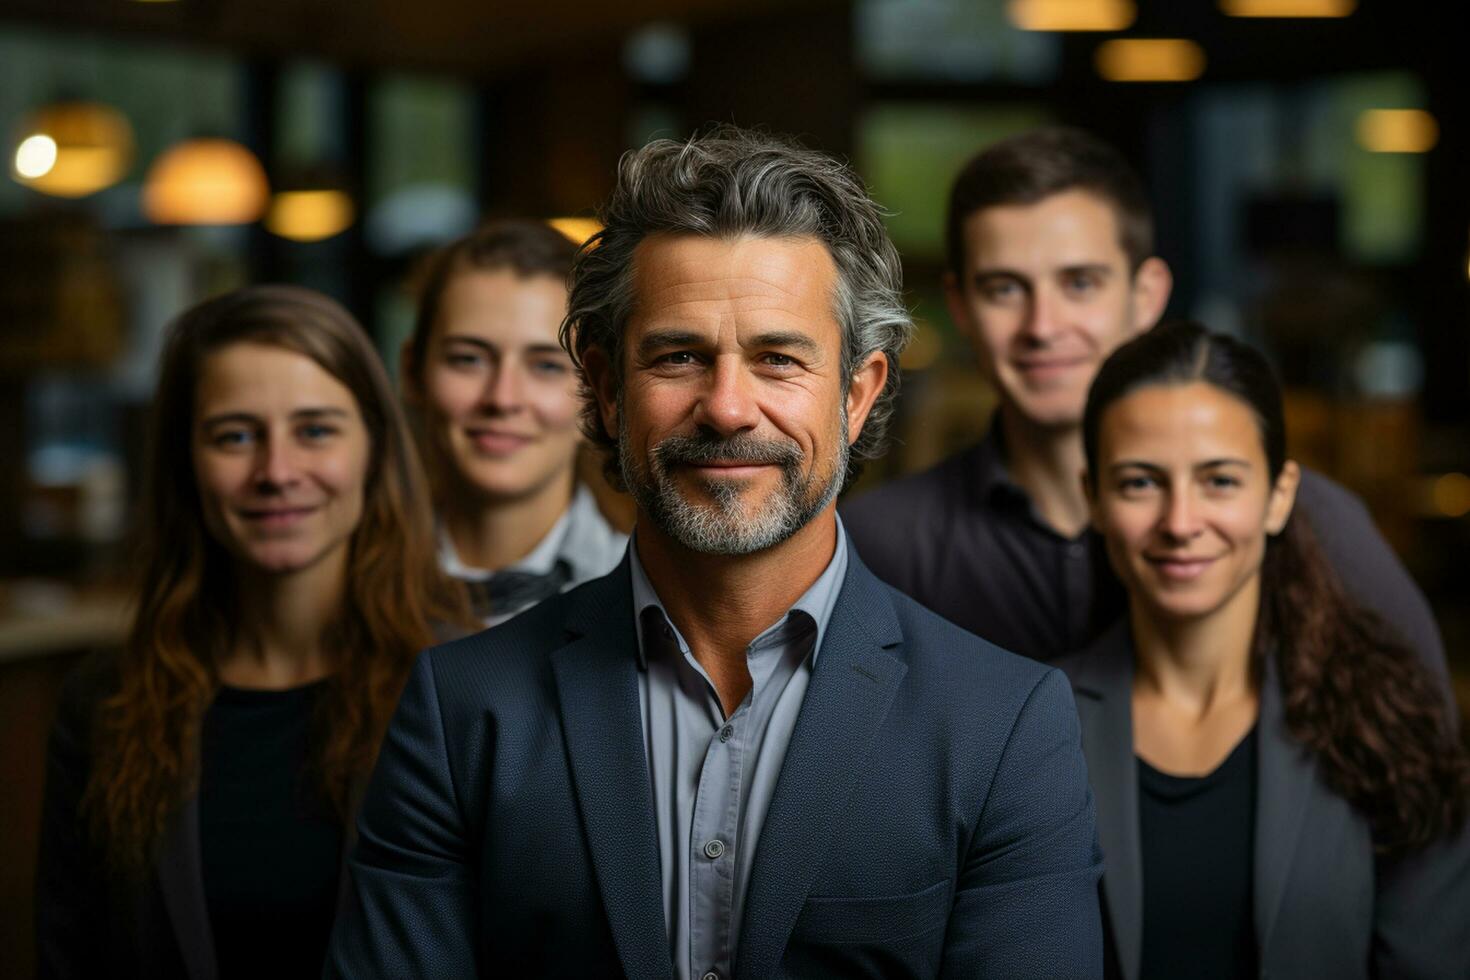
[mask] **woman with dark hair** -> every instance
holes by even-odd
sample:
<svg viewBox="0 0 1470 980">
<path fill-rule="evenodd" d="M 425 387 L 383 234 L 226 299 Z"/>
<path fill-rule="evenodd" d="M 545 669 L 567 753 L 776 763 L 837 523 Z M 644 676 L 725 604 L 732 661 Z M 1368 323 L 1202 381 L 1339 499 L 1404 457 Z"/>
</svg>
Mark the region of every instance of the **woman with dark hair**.
<svg viewBox="0 0 1470 980">
<path fill-rule="evenodd" d="M 402 349 L 402 381 L 405 397 L 422 426 L 422 443 L 440 525 L 440 565 L 468 587 L 477 614 L 487 626 L 498 624 L 544 598 L 611 571 L 624 555 L 627 538 L 604 517 L 590 488 L 576 478 L 582 440 L 577 424 L 583 407 L 576 370 L 559 340 L 576 246 L 552 226 L 532 221 L 502 221 L 488 225 L 444 248 L 432 258 L 413 334 Z"/>
<path fill-rule="evenodd" d="M 1113 973 L 1124 977 L 1464 977 L 1470 974 L 1470 834 L 1465 829 L 1470 763 L 1440 685 L 1380 621 L 1350 601 L 1316 547 L 1308 524 L 1290 516 L 1300 470 L 1287 456 L 1281 393 L 1263 356 L 1243 344 L 1185 322 L 1158 327 L 1116 350 L 1090 388 L 1083 424 L 1091 518 L 1129 595 L 1128 617 L 1088 649 L 1061 659 L 1077 697 L 1106 867 L 1102 885 Z"/>
<path fill-rule="evenodd" d="M 428 499 L 403 417 L 377 353 L 350 314 L 325 296 L 289 286 L 245 288 L 197 306 L 174 322 L 166 343 L 150 422 L 135 615 L 122 654 L 89 660 L 68 680 L 50 747 L 36 903 L 42 976 L 256 977 L 318 976 L 339 897 L 344 852 L 359 793 L 415 653 L 467 616 L 463 595 L 436 567 Z"/>
</svg>

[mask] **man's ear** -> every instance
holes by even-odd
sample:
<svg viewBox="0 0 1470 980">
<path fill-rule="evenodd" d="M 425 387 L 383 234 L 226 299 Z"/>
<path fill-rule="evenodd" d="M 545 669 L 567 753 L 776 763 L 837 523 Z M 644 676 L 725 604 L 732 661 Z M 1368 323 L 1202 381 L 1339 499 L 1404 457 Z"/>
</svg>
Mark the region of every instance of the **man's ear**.
<svg viewBox="0 0 1470 980">
<path fill-rule="evenodd" d="M 597 405 L 604 432 L 608 437 L 615 440 L 618 434 L 617 401 L 618 381 L 613 363 L 602 347 L 590 347 L 582 356 L 582 368 L 589 389 Z"/>
<path fill-rule="evenodd" d="M 1134 334 L 1141 334 L 1156 325 L 1166 309 L 1173 285 L 1172 273 L 1167 263 L 1156 255 L 1145 259 L 1133 276 L 1132 290 L 1133 296 Z"/>
<path fill-rule="evenodd" d="M 399 385 L 402 399 L 406 404 L 417 407 L 422 406 L 424 393 L 421 377 L 421 367 L 414 357 L 411 340 L 405 340 L 399 348 Z"/>
<path fill-rule="evenodd" d="M 889 368 L 887 356 L 882 350 L 870 352 L 850 380 L 846 401 L 849 430 L 849 445 L 857 440 L 872 408 L 885 386 Z"/>
<path fill-rule="evenodd" d="M 1269 497 L 1265 526 L 1268 535 L 1277 535 L 1283 530 L 1292 511 L 1301 476 L 1298 464 L 1292 460 L 1286 460 Z"/>
</svg>

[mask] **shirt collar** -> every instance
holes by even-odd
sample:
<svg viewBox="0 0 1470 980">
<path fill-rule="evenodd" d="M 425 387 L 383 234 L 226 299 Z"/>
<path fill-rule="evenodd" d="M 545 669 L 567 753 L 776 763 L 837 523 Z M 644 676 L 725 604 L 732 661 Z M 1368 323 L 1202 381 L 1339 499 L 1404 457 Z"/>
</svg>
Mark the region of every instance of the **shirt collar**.
<svg viewBox="0 0 1470 980">
<path fill-rule="evenodd" d="M 783 616 L 752 640 L 752 647 L 784 626 L 793 612 L 799 612 L 810 618 L 817 628 L 812 650 L 813 664 L 818 654 L 846 574 L 848 559 L 847 537 L 841 517 L 836 515 L 836 545 L 833 556 L 822 573 Z M 688 645 L 668 616 L 665 608 L 642 567 L 637 548 L 636 533 L 628 548 L 632 583 L 633 606 L 639 668 L 646 669 L 646 655 L 644 641 L 644 613 L 649 609 L 655 609 L 673 633 L 679 647 L 687 651 Z"/>
<path fill-rule="evenodd" d="M 568 561 L 574 578 L 579 571 L 581 549 L 577 545 L 577 526 L 585 521 L 584 508 L 589 504 L 595 508 L 595 502 L 586 487 L 578 484 L 571 503 L 548 532 L 526 556 L 503 569 L 544 574 L 552 570 L 559 558 Z M 465 565 L 459 557 L 445 527 L 441 524 L 439 528 L 439 556 L 441 568 L 451 577 L 471 581 L 482 581 L 490 578 L 494 571 Z"/>
</svg>

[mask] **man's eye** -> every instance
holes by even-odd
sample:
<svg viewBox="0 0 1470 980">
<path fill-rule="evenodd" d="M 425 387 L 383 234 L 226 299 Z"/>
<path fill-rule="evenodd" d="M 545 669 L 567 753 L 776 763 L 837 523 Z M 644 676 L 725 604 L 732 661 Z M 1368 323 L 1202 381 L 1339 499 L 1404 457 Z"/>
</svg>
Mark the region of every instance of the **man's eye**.
<svg viewBox="0 0 1470 980">
<path fill-rule="evenodd" d="M 475 353 L 450 351 L 445 356 L 445 361 L 449 366 L 457 368 L 465 368 L 477 366 L 482 362 L 481 356 Z"/>
<path fill-rule="evenodd" d="M 1233 476 L 1222 474 L 1215 474 L 1207 477 L 1207 484 L 1210 489 L 1215 490 L 1225 490 L 1232 489 L 1241 485 L 1239 479 Z"/>
<path fill-rule="evenodd" d="M 1135 493 L 1147 490 L 1156 485 L 1156 481 L 1151 476 L 1139 475 L 1121 478 L 1118 482 L 1118 489 L 1124 493 Z"/>
<path fill-rule="evenodd" d="M 990 301 L 999 301 L 1016 298 L 1021 292 L 1019 284 L 1011 280 L 995 280 L 983 284 L 980 289 L 982 297 Z"/>
<path fill-rule="evenodd" d="M 687 365 L 695 363 L 695 359 L 693 353 L 688 351 L 675 351 L 663 355 L 658 359 L 660 363 L 678 366 Z"/>
<path fill-rule="evenodd" d="M 784 367 L 795 366 L 797 362 L 789 355 L 778 353 L 769 353 L 765 355 L 765 360 L 768 365 L 776 367 Z"/>
<path fill-rule="evenodd" d="M 1079 273 L 1068 276 L 1064 281 L 1064 285 L 1067 291 L 1074 294 L 1083 294 L 1095 291 L 1101 284 L 1101 280 L 1093 273 Z"/>
</svg>

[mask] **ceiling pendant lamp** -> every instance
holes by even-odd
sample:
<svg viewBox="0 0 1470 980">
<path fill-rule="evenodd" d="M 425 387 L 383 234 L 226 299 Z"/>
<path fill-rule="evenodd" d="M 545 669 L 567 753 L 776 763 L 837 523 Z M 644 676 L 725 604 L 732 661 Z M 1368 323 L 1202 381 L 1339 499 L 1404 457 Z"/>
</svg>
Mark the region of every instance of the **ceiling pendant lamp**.
<svg viewBox="0 0 1470 980">
<path fill-rule="evenodd" d="M 143 186 L 142 205 L 145 216 L 154 223 L 184 225 L 230 225 L 254 222 L 264 213 L 270 193 L 265 171 L 255 156 L 240 143 L 220 138 L 195 138 L 176 144 L 157 158 L 149 169 Z"/>
<path fill-rule="evenodd" d="M 127 173 L 133 163 L 134 143 L 132 128 L 127 119 L 119 110 L 98 102 L 68 100 L 45 106 L 33 113 L 25 122 L 11 158 L 11 174 L 16 181 L 48 195 L 69 198 L 84 197 L 118 183 Z"/>
</svg>

